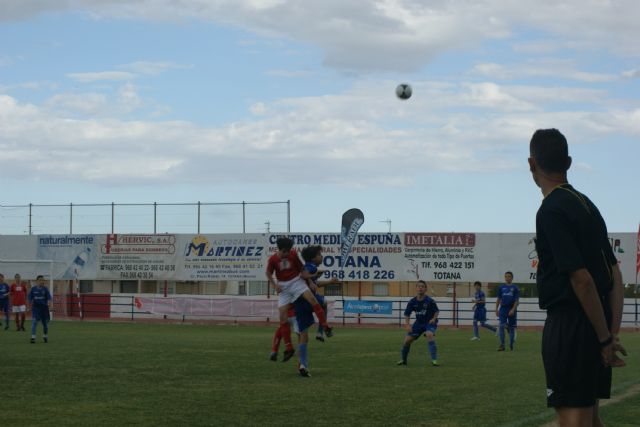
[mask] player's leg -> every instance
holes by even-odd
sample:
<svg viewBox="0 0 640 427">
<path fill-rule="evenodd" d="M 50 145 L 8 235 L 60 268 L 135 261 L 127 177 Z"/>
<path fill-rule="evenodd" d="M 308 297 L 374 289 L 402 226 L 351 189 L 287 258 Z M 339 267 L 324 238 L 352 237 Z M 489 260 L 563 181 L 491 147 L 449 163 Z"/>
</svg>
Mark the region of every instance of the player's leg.
<svg viewBox="0 0 640 427">
<path fill-rule="evenodd" d="M 593 408 L 595 407 L 561 407 L 556 409 L 557 420 L 560 427 L 590 427 L 598 425 L 593 423 L 594 417 Z"/>
<path fill-rule="evenodd" d="M 483 321 L 482 320 L 482 314 L 483 308 L 478 306 L 476 306 L 474 311 L 473 320 L 473 336 L 470 340 L 479 340 L 479 330 L 478 323 Z"/>
<path fill-rule="evenodd" d="M 276 328 L 272 342 L 272 347 L 269 359 L 272 361 L 277 361 L 277 356 L 281 340 L 282 340 L 282 334 L 280 325 Z"/>
<path fill-rule="evenodd" d="M 47 315 L 43 316 L 42 315 L 43 333 L 43 339 L 44 343 L 47 343 L 48 341 L 48 323 L 49 319 L 48 312 L 48 308 L 47 311 Z"/>
<path fill-rule="evenodd" d="M 502 308 L 500 308 L 499 315 L 499 320 L 498 333 L 500 344 L 498 351 L 504 351 L 505 349 L 505 329 L 507 325 L 507 315 Z"/>
<path fill-rule="evenodd" d="M 32 317 L 31 336 L 30 343 L 35 343 L 36 337 L 36 330 L 39 317 L 38 315 L 39 311 L 36 307 L 32 307 Z"/>
<path fill-rule="evenodd" d="M 435 325 L 427 325 L 426 335 L 425 333 L 427 339 L 428 347 L 431 358 L 432 364 L 434 366 L 439 366 L 437 358 L 437 348 L 435 338 L 435 334 L 437 326 Z"/>
<path fill-rule="evenodd" d="M 317 297 L 318 301 L 322 308 L 324 312 L 326 318 L 328 315 L 328 307 L 326 303 L 326 301 L 324 297 L 318 295 Z M 319 322 L 316 335 L 316 340 L 323 342 L 324 342 L 324 329 L 323 327 Z"/>
<path fill-rule="evenodd" d="M 284 341 L 285 345 L 285 350 L 283 356 L 283 361 L 289 360 L 295 353 L 291 340 L 291 328 L 288 319 L 288 314 L 289 306 L 292 301 L 289 301 L 289 296 L 284 291 L 280 293 L 279 300 L 279 315 L 280 325 L 279 327 L 281 336 Z"/>
<path fill-rule="evenodd" d="M 604 427 L 604 425 L 600 417 L 599 412 L 599 401 L 595 401 L 597 402 L 593 408 L 592 419 L 592 423 L 593 427 Z"/>
<path fill-rule="evenodd" d="M 5 321 L 5 325 L 4 330 L 8 330 L 10 326 L 9 304 L 9 302 L 8 298 L 5 298 L 2 306 L 2 310 L 4 313 Z"/>
<path fill-rule="evenodd" d="M 486 322 L 487 320 L 487 316 L 486 314 L 487 312 L 485 307 L 481 316 L 478 320 L 480 321 L 480 325 L 485 328 L 495 333 L 497 332 L 497 328 L 494 327 Z"/>
<path fill-rule="evenodd" d="M 422 333 L 424 333 L 424 326 L 417 324 L 414 321 L 411 331 L 406 334 L 401 351 L 401 360 L 396 364 L 401 365 L 407 365 L 408 356 L 410 349 L 411 345 L 415 340 L 419 338 Z"/>
<path fill-rule="evenodd" d="M 509 338 L 510 350 L 513 351 L 515 342 L 516 341 L 517 319 L 517 314 L 515 314 L 511 316 L 508 316 L 507 322 L 509 333 Z"/>
<path fill-rule="evenodd" d="M 21 329 L 20 322 L 20 310 L 19 306 L 13 306 L 12 311 L 13 309 L 15 319 L 16 329 L 18 331 L 22 330 Z"/>
<path fill-rule="evenodd" d="M 489 324 L 485 321 L 483 321 L 482 323 L 481 321 L 481 326 L 489 330 L 494 333 L 497 332 L 497 328 Z"/>
<path fill-rule="evenodd" d="M 313 311 L 318 319 L 319 323 L 324 329 L 328 337 L 332 337 L 332 328 L 328 324 L 326 318 L 325 313 L 322 307 L 317 300 L 311 291 L 307 288 L 302 295 L 305 299 L 305 300 L 311 304 Z"/>
<path fill-rule="evenodd" d="M 310 376 L 308 369 L 307 351 L 308 341 L 308 329 L 306 329 L 300 333 L 299 338 L 299 372 L 301 376 L 306 377 Z"/>
<path fill-rule="evenodd" d="M 21 321 L 20 328 L 23 331 L 25 331 L 25 327 L 24 326 L 26 318 L 26 307 L 23 305 L 21 309 L 22 310 L 20 314 Z"/>
</svg>

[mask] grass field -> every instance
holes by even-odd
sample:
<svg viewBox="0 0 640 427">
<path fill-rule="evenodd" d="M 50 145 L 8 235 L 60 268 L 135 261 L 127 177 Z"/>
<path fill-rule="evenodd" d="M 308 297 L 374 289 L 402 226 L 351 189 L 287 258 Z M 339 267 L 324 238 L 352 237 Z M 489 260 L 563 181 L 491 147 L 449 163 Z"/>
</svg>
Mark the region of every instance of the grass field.
<svg viewBox="0 0 640 427">
<path fill-rule="evenodd" d="M 29 332 L 0 331 L 0 378 L 4 379 L 0 409 L 3 425 L 75 425 L 80 426 L 167 425 L 178 426 L 225 425 L 356 425 L 497 426 L 540 426 L 550 421 L 554 414 L 545 407 L 545 389 L 539 352 L 541 332 L 520 331 L 516 352 L 498 353 L 496 339 L 486 331 L 479 342 L 469 342 L 470 330 L 439 329 L 437 338 L 441 368 L 429 366 L 426 340 L 414 342 L 407 367 L 395 367 L 404 333 L 400 329 L 336 328 L 336 336 L 323 344 L 313 340 L 309 347 L 311 379 L 298 376 L 294 359 L 286 363 L 267 361 L 274 327 L 78 322 L 55 321 L 51 326 L 50 344 L 28 344 Z M 622 337 L 631 354 L 626 368 L 614 371 L 614 395 L 624 398 L 601 409 L 604 420 L 611 426 L 637 426 L 640 419 L 640 395 L 634 393 L 640 384 L 640 365 L 633 359 L 640 346 L 640 333 L 628 333 Z"/>
</svg>

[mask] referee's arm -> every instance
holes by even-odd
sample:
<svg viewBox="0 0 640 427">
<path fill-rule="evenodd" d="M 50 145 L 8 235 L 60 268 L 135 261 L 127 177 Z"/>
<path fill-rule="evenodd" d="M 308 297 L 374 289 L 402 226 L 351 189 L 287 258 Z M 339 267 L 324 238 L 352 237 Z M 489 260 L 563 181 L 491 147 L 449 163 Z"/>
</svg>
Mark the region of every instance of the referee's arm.
<svg viewBox="0 0 640 427">
<path fill-rule="evenodd" d="M 622 274 L 617 263 L 612 266 L 613 270 L 613 287 L 609 294 L 611 313 L 612 311 L 612 328 L 611 333 L 616 337 L 620 331 L 624 301 L 624 291 L 622 278 Z"/>
<path fill-rule="evenodd" d="M 603 308 L 594 282 L 592 277 L 586 268 L 581 268 L 571 273 L 570 278 L 572 287 L 583 309 L 595 331 L 599 342 L 604 342 L 610 337 L 611 333 L 608 328 L 605 317 Z"/>
</svg>

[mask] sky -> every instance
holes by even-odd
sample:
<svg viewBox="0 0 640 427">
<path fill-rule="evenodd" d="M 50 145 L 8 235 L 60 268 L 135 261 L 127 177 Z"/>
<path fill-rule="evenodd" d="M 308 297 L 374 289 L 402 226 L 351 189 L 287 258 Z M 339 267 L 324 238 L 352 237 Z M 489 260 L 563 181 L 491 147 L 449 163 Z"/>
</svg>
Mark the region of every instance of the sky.
<svg viewBox="0 0 640 427">
<path fill-rule="evenodd" d="M 527 163 L 529 141 L 535 129 L 556 127 L 567 137 L 573 162 L 568 181 L 595 201 L 612 232 L 636 232 L 640 218 L 637 164 L 640 159 L 640 2 L 633 0 L 540 0 L 532 3 L 515 0 L 327 0 L 320 2 L 288 0 L 7 0 L 0 3 L 0 224 L 0 234 L 18 234 L 26 230 L 7 225 L 16 221 L 14 204 L 240 202 L 291 201 L 291 232 L 339 232 L 341 213 L 359 207 L 367 218 L 360 232 L 532 232 L 542 195 L 531 179 Z M 252 213 L 246 232 L 284 231 L 286 211 L 279 205 Z M 414 95 L 407 101 L 394 97 L 398 83 L 410 83 Z M 230 232 L 229 228 L 212 226 L 208 232 Z"/>
</svg>

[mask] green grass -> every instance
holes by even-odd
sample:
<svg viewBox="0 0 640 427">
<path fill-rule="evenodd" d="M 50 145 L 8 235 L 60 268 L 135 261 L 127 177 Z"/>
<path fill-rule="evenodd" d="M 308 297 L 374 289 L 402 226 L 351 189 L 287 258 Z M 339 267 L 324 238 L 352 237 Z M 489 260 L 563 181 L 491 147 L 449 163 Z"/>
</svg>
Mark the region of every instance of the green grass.
<svg viewBox="0 0 640 427">
<path fill-rule="evenodd" d="M 29 332 L 0 331 L 0 378 L 4 379 L 0 411 L 5 425 L 68 425 L 72 426 L 171 425 L 326 425 L 538 426 L 552 419 L 554 413 L 546 408 L 544 378 L 539 353 L 541 332 L 520 331 L 516 352 L 496 353 L 497 339 L 485 331 L 480 341 L 469 342 L 470 330 L 439 330 L 437 338 L 441 368 L 429 366 L 426 340 L 414 342 L 407 367 L 395 367 L 404 333 L 400 329 L 336 328 L 336 336 L 323 344 L 313 341 L 308 348 L 312 378 L 299 378 L 294 360 L 274 363 L 267 360 L 274 327 L 72 322 L 55 321 L 51 326 L 51 343 L 28 344 Z M 640 415 L 640 397 L 631 397 L 602 409 L 604 420 L 612 425 L 635 425 Z M 614 396 L 640 384 L 640 368 L 631 355 L 626 368 L 614 371 Z M 622 339 L 630 350 L 640 348 L 640 334 L 628 333 Z"/>
</svg>

